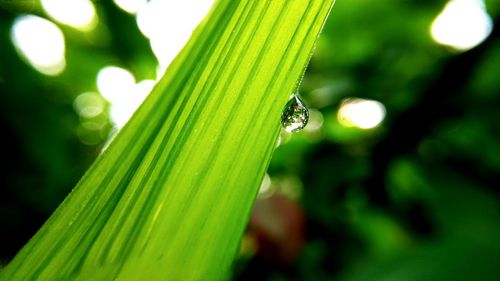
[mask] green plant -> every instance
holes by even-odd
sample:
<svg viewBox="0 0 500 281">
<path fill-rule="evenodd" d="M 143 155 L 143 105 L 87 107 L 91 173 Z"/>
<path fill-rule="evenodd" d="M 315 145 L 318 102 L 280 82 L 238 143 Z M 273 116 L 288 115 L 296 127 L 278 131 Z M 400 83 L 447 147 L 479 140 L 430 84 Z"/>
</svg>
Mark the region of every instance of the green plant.
<svg viewBox="0 0 500 281">
<path fill-rule="evenodd" d="M 40 230 L 1 273 L 0 280 L 71 280 L 218 280 L 227 278 L 256 193 L 268 164 L 278 135 L 281 110 L 290 94 L 295 91 L 308 61 L 315 41 L 334 1 L 277 1 L 218 1 L 205 21 L 199 26 L 186 46 L 169 68 L 163 78 L 128 123 L 84 176 L 73 191 Z"/>
</svg>

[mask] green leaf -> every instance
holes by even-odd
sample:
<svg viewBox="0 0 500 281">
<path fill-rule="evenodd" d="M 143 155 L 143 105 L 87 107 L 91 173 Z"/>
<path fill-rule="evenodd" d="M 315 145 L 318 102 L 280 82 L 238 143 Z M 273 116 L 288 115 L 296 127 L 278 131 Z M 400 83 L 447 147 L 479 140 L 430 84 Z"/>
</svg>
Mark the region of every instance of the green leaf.
<svg viewBox="0 0 500 281">
<path fill-rule="evenodd" d="M 310 56 L 315 41 L 334 1 L 330 0 L 288 1 L 228 1 L 218 1 L 149 96 L 107 149 L 97 160 L 62 204 L 40 230 L 1 273 L 0 280 L 219 280 L 227 278 L 260 183 L 270 160 L 279 129 L 281 111 L 289 96 L 296 88 Z"/>
</svg>

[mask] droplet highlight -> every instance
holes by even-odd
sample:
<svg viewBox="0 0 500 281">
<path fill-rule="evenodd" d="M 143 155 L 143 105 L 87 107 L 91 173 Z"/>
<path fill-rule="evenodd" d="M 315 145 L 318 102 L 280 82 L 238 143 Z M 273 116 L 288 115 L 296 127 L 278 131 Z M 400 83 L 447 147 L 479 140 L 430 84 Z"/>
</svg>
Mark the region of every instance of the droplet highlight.
<svg viewBox="0 0 500 281">
<path fill-rule="evenodd" d="M 281 120 L 282 127 L 288 132 L 297 132 L 303 129 L 307 125 L 309 118 L 309 112 L 307 108 L 302 101 L 298 96 L 294 94 L 290 100 L 287 103 L 282 113 Z"/>
</svg>

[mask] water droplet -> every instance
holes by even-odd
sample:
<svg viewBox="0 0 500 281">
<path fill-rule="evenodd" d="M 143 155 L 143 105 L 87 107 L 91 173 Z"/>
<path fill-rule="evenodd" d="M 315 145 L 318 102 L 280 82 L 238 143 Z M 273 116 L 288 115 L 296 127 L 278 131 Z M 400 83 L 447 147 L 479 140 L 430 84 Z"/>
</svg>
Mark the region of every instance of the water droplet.
<svg viewBox="0 0 500 281">
<path fill-rule="evenodd" d="M 290 100 L 287 103 L 282 113 L 281 120 L 282 127 L 288 132 L 297 132 L 304 128 L 307 124 L 309 117 L 309 112 L 307 108 L 297 95 L 294 94 Z"/>
</svg>

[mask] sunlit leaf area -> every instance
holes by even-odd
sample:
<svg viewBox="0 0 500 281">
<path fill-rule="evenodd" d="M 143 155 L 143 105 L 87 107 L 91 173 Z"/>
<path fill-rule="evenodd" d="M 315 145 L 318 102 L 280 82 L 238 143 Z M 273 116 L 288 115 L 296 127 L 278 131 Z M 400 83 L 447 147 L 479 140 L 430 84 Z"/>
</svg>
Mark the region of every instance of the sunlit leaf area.
<svg viewBox="0 0 500 281">
<path fill-rule="evenodd" d="M 500 7 L 498 0 L 403 0 L 337 0 L 325 24 L 297 93 L 308 108 L 308 124 L 302 131 L 292 133 L 283 129 L 277 138 L 271 162 L 255 166 L 267 168 L 231 270 L 230 280 L 335 280 L 356 281 L 499 280 L 500 270 Z M 2 154 L 0 160 L 0 269 L 6 266 L 37 231 L 70 192 L 93 162 L 107 147 L 151 91 L 212 6 L 212 1 L 124 0 L 104 1 L 74 0 L 0 1 L 0 114 Z M 280 118 L 268 118 L 270 128 L 281 123 Z M 283 110 L 284 104 L 274 104 L 276 109 Z M 219 224 L 220 231 L 232 227 Z M 255 177 L 263 175 L 255 170 Z"/>
</svg>

